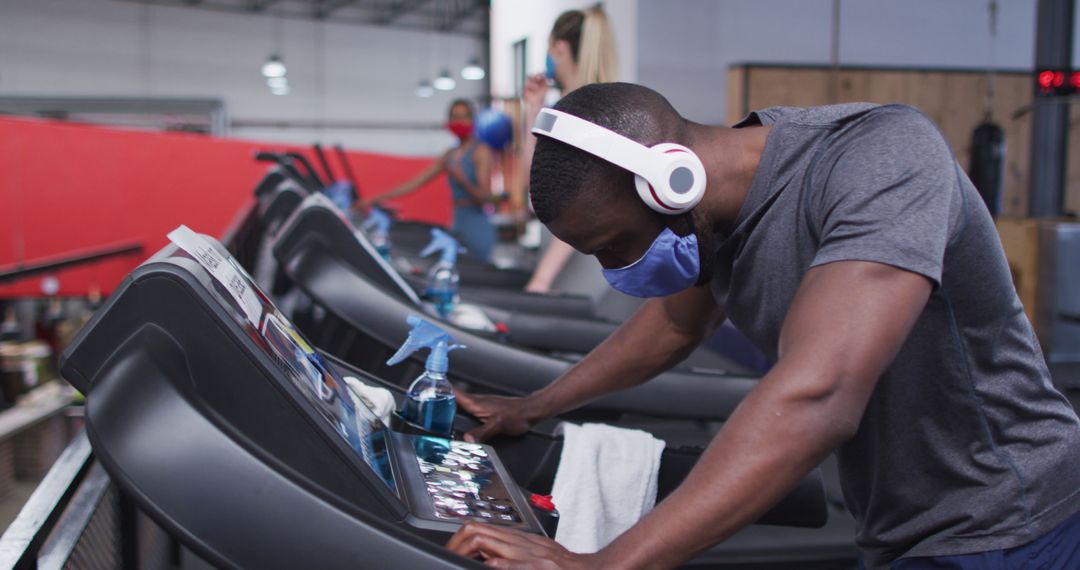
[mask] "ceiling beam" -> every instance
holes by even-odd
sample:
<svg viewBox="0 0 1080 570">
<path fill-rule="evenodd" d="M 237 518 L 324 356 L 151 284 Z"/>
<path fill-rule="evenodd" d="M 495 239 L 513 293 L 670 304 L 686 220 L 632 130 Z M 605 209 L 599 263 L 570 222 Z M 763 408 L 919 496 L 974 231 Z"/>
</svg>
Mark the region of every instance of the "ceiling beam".
<svg viewBox="0 0 1080 570">
<path fill-rule="evenodd" d="M 248 11 L 255 13 L 264 11 L 280 0 L 251 0 L 248 7 Z"/>
<path fill-rule="evenodd" d="M 330 10 L 323 19 L 344 25 L 369 26 L 381 26 L 418 31 L 424 31 L 482 38 L 488 36 L 486 20 L 478 29 L 464 23 L 473 21 L 468 16 L 487 5 L 488 0 L 294 0 L 287 2 L 280 0 L 114 0 L 125 3 L 164 6 L 183 6 L 193 9 L 235 14 L 272 14 L 276 18 L 294 20 L 316 20 L 316 10 L 320 6 Z M 447 4 L 454 6 L 451 10 L 444 9 Z M 351 5 L 357 9 L 343 10 Z M 405 19 L 411 15 L 417 17 Z"/>
<path fill-rule="evenodd" d="M 479 9 L 486 5 L 486 0 L 472 0 L 471 4 L 463 8 L 455 6 L 453 12 L 448 19 L 446 23 L 442 28 L 443 32 L 457 29 L 463 21 L 467 19 Z"/>
<path fill-rule="evenodd" d="M 328 17 L 338 10 L 356 2 L 356 0 L 323 0 L 319 2 L 318 1 L 315 13 L 316 18 L 320 19 L 324 19 Z"/>
<path fill-rule="evenodd" d="M 398 0 L 381 16 L 375 19 L 373 22 L 379 25 L 388 25 L 407 14 L 418 9 L 425 4 L 429 0 Z"/>
</svg>

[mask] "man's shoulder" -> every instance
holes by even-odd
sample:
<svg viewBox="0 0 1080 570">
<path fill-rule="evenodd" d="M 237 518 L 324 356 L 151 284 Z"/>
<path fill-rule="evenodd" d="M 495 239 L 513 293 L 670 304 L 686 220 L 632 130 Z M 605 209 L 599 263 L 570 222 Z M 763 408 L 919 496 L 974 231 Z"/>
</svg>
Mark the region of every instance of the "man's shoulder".
<svg viewBox="0 0 1080 570">
<path fill-rule="evenodd" d="M 746 126 L 758 124 L 769 125 L 781 123 L 809 127 L 836 128 L 866 122 L 878 127 L 891 124 L 904 125 L 934 126 L 932 120 L 914 106 L 903 104 L 883 104 L 856 102 L 812 107 L 790 107 L 782 106 L 763 108 L 752 112 L 735 126 Z"/>
</svg>

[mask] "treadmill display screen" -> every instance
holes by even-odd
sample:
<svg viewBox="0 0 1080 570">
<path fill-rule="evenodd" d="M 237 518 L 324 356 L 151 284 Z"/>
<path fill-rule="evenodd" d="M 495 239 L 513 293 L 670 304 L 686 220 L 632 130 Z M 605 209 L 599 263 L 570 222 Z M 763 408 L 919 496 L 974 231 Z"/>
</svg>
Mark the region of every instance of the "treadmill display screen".
<svg viewBox="0 0 1080 570">
<path fill-rule="evenodd" d="M 234 318 L 262 350 L 273 360 L 321 417 L 362 459 L 396 496 L 397 491 L 390 463 L 390 440 L 387 427 L 366 405 L 353 399 L 343 379 L 308 343 L 292 324 L 254 284 L 246 272 L 230 257 L 223 255 L 206 240 L 182 225 L 178 230 L 169 234 L 169 238 L 213 275 L 215 288 Z"/>
</svg>

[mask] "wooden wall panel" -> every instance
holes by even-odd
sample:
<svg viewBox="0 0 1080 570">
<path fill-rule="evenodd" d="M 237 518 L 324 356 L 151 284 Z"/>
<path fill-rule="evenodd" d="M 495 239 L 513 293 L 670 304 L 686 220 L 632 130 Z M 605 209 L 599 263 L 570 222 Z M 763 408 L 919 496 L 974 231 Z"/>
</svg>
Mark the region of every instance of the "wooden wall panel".
<svg viewBox="0 0 1080 570">
<path fill-rule="evenodd" d="M 1066 212 L 1080 213 L 1080 105 L 1073 105 L 1070 112 L 1071 116 L 1068 147 L 1069 151 L 1069 159 L 1067 164 L 1066 181 Z"/>
<path fill-rule="evenodd" d="M 725 116 L 727 125 L 732 125 L 738 122 L 744 116 L 742 103 L 745 73 L 744 68 L 740 66 L 736 66 L 729 69 L 727 76 L 727 107 Z"/>
<path fill-rule="evenodd" d="M 972 131 L 984 119 L 987 78 L 985 73 L 973 71 L 862 69 L 759 66 L 733 66 L 728 77 L 728 119 L 732 123 L 749 110 L 778 105 L 811 106 L 840 102 L 863 101 L 879 103 L 905 103 L 919 108 L 938 124 L 962 166 L 968 167 Z M 995 74 L 993 118 L 1004 129 L 1006 137 L 1006 166 L 1002 214 L 1005 218 L 1026 216 L 1029 178 L 1031 119 L 1030 113 L 1014 120 L 1013 113 L 1032 102 L 1031 78 L 1027 73 L 1008 72 Z M 1080 212 L 1080 127 L 1070 130 L 1066 209 Z"/>
</svg>

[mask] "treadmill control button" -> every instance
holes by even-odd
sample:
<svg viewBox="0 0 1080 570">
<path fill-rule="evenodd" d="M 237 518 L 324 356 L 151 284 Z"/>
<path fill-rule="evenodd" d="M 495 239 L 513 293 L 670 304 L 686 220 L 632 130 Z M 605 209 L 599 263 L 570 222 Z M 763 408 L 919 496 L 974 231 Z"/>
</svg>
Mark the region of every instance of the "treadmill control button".
<svg viewBox="0 0 1080 570">
<path fill-rule="evenodd" d="M 551 495 L 541 495 L 533 493 L 530 497 L 530 503 L 534 506 L 542 510 L 550 512 L 554 512 L 556 508 L 552 500 Z"/>
</svg>

